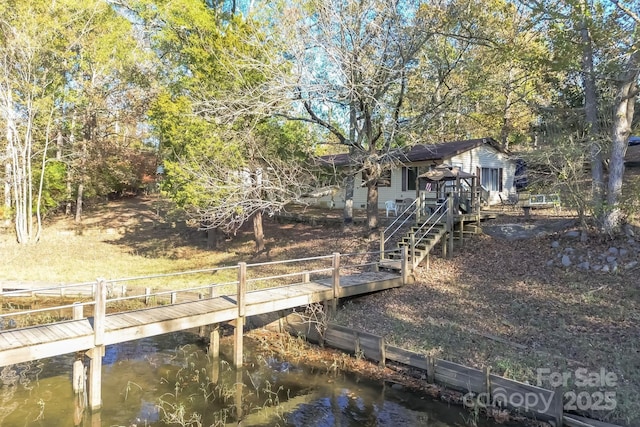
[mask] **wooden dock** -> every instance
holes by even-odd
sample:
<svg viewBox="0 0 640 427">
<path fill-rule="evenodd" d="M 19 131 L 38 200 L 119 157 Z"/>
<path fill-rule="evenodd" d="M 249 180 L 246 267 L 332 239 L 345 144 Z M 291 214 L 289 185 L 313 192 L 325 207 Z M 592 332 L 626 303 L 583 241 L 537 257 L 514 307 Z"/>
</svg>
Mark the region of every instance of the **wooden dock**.
<svg viewBox="0 0 640 427">
<path fill-rule="evenodd" d="M 91 359 L 89 367 L 89 407 L 93 410 L 101 408 L 100 369 L 105 346 L 198 327 L 212 326 L 210 349 L 217 353 L 218 323 L 230 322 L 235 326 L 234 365 L 242 366 L 242 350 L 243 327 L 246 317 L 274 312 L 326 301 L 335 307 L 339 298 L 349 297 L 402 286 L 408 279 L 408 267 L 399 272 L 380 271 L 380 261 L 363 254 L 342 255 L 334 254 L 329 256 L 258 264 L 240 263 L 236 266 L 218 269 L 234 269 L 238 279 L 225 283 L 207 284 L 178 291 L 160 291 L 153 294 L 126 295 L 112 296 L 113 289 L 126 283 L 146 279 L 152 281 L 166 275 L 110 280 L 99 279 L 95 284 L 70 285 L 37 289 L 32 287 L 27 291 L 32 295 L 62 295 L 76 292 L 80 295 L 91 289 L 93 300 L 71 305 L 7 312 L 5 308 L 0 314 L 0 325 L 6 325 L 6 320 L 48 311 L 56 312 L 73 311 L 73 319 L 16 328 L 0 330 L 0 367 L 79 351 Z M 147 301 L 152 297 L 166 296 L 171 295 L 170 303 L 139 309 L 107 313 L 107 307 L 115 302 L 142 298 Z M 287 273 L 276 275 L 250 275 L 251 270 L 267 266 L 269 271 L 288 263 Z M 0 292 L 3 307 L 7 307 L 10 299 L 25 295 L 25 289 Z M 175 277 L 216 273 L 216 269 L 177 273 Z M 85 317 L 82 310 L 86 305 L 93 309 L 93 316 Z M 190 295 L 188 300 L 177 302 L 177 292 Z M 309 267 L 301 267 L 291 270 L 291 263 L 309 264 Z M 291 283 L 272 285 L 288 278 Z M 80 366 L 78 376 L 85 370 Z M 317 264 L 330 263 L 325 267 Z"/>
</svg>

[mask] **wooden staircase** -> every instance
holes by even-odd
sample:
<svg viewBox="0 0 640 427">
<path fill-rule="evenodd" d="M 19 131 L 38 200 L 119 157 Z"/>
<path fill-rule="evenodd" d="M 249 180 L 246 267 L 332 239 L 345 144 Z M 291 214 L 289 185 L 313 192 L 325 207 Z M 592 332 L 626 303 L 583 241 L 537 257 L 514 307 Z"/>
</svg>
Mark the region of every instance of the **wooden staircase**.
<svg viewBox="0 0 640 427">
<path fill-rule="evenodd" d="M 411 227 L 401 238 L 397 243 L 398 251 L 389 253 L 388 259 L 393 265 L 397 264 L 397 268 L 400 269 L 400 261 L 403 247 L 407 247 L 408 261 L 410 265 L 414 267 L 420 264 L 427 256 L 436 245 L 447 233 L 447 227 L 446 222 L 439 222 L 430 224 L 426 223 L 422 227 L 415 226 Z"/>
<path fill-rule="evenodd" d="M 451 216 L 451 198 L 448 203 L 440 206 L 425 220 L 409 227 L 411 218 L 416 218 L 418 210 L 407 210 L 408 216 L 400 222 L 400 217 L 381 234 L 381 254 L 380 267 L 398 271 L 402 269 L 402 256 L 406 253 L 406 261 L 411 269 L 420 264 L 428 255 L 433 248 L 452 228 L 453 224 Z M 389 251 L 385 250 L 385 243 L 394 236 L 402 236 L 396 242 L 397 247 Z"/>
</svg>

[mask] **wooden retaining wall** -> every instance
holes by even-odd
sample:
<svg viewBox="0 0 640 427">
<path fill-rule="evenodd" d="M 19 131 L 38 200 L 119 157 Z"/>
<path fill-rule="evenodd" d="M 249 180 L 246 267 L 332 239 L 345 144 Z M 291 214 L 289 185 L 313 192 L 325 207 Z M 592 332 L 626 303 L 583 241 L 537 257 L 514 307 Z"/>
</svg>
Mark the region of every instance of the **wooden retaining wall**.
<svg viewBox="0 0 640 427">
<path fill-rule="evenodd" d="M 562 426 L 575 427 L 620 427 L 570 414 L 563 413 L 563 393 L 561 389 L 550 390 L 498 376 L 490 373 L 489 369 L 480 370 L 385 344 L 384 337 L 334 324 L 329 324 L 324 334 L 324 344 L 383 364 L 390 361 L 425 371 L 429 382 L 465 393 L 473 393 L 473 399 L 483 399 L 482 402 L 488 405 L 498 405 L 534 419 L 547 421 L 558 427 Z M 472 399 L 467 403 L 473 403 Z"/>
</svg>

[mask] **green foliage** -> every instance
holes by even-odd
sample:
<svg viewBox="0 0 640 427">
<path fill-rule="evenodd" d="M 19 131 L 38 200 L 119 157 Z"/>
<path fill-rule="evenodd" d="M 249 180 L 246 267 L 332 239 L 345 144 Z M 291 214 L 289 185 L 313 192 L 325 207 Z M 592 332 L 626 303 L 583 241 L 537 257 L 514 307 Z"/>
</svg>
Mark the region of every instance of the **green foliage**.
<svg viewBox="0 0 640 427">
<path fill-rule="evenodd" d="M 44 213 L 51 209 L 57 208 L 67 197 L 66 183 L 67 175 L 67 167 L 63 162 L 57 161 L 51 161 L 46 163 L 43 186 L 42 199 L 42 209 Z M 36 175 L 40 173 L 40 171 L 35 171 Z"/>
<path fill-rule="evenodd" d="M 262 145 L 266 148 L 267 153 L 280 159 L 287 160 L 303 161 L 307 159 L 310 152 L 316 144 L 314 137 L 309 131 L 308 126 L 300 122 L 271 119 L 263 121 L 257 125 L 256 132 L 257 137 L 262 141 Z"/>
</svg>

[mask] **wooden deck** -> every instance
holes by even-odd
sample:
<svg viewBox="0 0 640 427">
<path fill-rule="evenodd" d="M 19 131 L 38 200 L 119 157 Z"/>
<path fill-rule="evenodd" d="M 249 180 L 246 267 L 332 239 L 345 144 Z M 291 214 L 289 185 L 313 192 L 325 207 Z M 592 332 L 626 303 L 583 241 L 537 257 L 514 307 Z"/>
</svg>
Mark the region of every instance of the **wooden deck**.
<svg viewBox="0 0 640 427">
<path fill-rule="evenodd" d="M 251 291 L 234 295 L 226 295 L 105 315 L 103 319 L 98 321 L 93 317 L 0 331 L 0 367 L 90 349 L 98 345 L 108 345 L 237 319 L 241 310 L 244 317 L 279 311 L 318 302 L 373 292 L 401 286 L 403 282 L 401 274 L 389 272 L 364 272 L 340 277 L 336 288 L 335 277 L 331 278 Z M 238 298 L 243 298 L 242 304 L 238 304 Z"/>
</svg>

